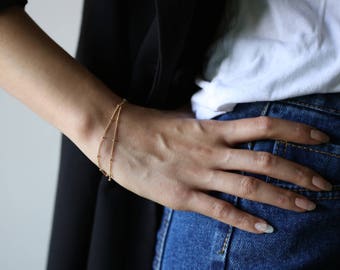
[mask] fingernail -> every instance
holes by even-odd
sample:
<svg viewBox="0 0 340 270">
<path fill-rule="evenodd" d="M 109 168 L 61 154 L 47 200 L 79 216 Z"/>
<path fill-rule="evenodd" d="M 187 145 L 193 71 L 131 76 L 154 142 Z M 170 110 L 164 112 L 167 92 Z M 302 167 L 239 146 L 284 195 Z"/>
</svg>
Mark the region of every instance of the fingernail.
<svg viewBox="0 0 340 270">
<path fill-rule="evenodd" d="M 332 184 L 322 178 L 318 176 L 313 176 L 312 181 L 313 185 L 315 185 L 317 187 L 326 191 L 331 191 L 332 189 Z"/>
<path fill-rule="evenodd" d="M 264 223 L 258 222 L 260 223 L 255 223 L 255 226 L 256 230 L 260 231 L 258 232 L 269 233 L 273 233 L 274 229 L 272 226 L 266 223 Z"/>
<path fill-rule="evenodd" d="M 322 132 L 318 130 L 312 129 L 310 133 L 310 137 L 315 140 L 322 142 L 328 142 L 330 138 L 329 137 L 329 136 Z"/>
<path fill-rule="evenodd" d="M 316 208 L 316 204 L 306 199 L 298 198 L 296 198 L 295 201 L 296 206 L 298 206 L 300 208 L 310 211 L 314 210 Z"/>
</svg>

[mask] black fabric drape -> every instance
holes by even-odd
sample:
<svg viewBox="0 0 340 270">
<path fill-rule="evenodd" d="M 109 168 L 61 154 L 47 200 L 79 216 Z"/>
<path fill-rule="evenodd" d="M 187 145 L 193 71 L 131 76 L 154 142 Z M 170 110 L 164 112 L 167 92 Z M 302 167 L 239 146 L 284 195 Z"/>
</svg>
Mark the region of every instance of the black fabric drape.
<svg viewBox="0 0 340 270">
<path fill-rule="evenodd" d="M 8 7 L 16 5 L 23 6 L 25 6 L 27 4 L 27 0 L 1 0 L 0 3 L 0 11 L 3 10 Z"/>
</svg>

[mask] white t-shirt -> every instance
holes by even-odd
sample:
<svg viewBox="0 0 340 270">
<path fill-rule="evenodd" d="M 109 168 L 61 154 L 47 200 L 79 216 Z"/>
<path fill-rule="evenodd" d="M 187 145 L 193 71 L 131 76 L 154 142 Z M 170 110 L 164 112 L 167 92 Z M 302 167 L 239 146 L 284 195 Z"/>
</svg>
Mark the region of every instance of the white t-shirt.
<svg viewBox="0 0 340 270">
<path fill-rule="evenodd" d="M 237 103 L 261 101 L 271 101 L 310 94 L 340 92 L 340 0 L 238 0 L 238 10 L 231 27 L 212 47 L 210 57 L 204 74 L 205 79 L 198 79 L 197 84 L 202 88 L 192 96 L 192 108 L 198 119 L 208 119 L 228 111 L 232 111 Z"/>
</svg>

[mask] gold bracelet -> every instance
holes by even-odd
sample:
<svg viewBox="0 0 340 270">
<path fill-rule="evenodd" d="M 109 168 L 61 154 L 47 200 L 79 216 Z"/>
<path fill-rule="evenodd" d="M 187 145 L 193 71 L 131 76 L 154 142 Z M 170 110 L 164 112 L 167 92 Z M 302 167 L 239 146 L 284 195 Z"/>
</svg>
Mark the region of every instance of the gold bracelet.
<svg viewBox="0 0 340 270">
<path fill-rule="evenodd" d="M 126 101 L 125 99 L 124 99 L 119 106 L 118 110 L 117 111 L 117 116 L 115 120 L 115 127 L 113 136 L 112 141 L 111 152 L 109 168 L 109 172 L 108 181 L 113 180 L 112 174 L 112 170 L 113 158 L 114 150 L 116 139 L 118 128 L 119 119 L 121 110 L 123 105 Z"/>
<path fill-rule="evenodd" d="M 104 142 L 104 140 L 108 138 L 107 135 L 108 131 L 111 126 L 113 120 L 117 112 L 120 111 L 121 107 L 126 101 L 126 99 L 123 99 L 115 108 L 107 125 L 105 129 L 104 134 L 101 139 L 101 141 L 98 148 L 97 159 L 98 165 L 100 172 L 102 172 L 105 177 L 107 177 L 109 176 L 101 166 L 101 156 L 100 154 L 103 142 Z M 117 129 L 116 127 L 115 130 Z"/>
</svg>

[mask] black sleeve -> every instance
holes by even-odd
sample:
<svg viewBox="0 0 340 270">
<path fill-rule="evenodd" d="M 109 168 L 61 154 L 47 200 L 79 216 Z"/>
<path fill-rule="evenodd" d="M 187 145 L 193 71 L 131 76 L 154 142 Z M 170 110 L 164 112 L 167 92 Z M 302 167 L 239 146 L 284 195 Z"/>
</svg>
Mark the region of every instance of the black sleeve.
<svg viewBox="0 0 340 270">
<path fill-rule="evenodd" d="M 18 5 L 23 7 L 27 4 L 27 0 L 0 0 L 0 11 L 6 8 L 11 6 Z"/>
</svg>

